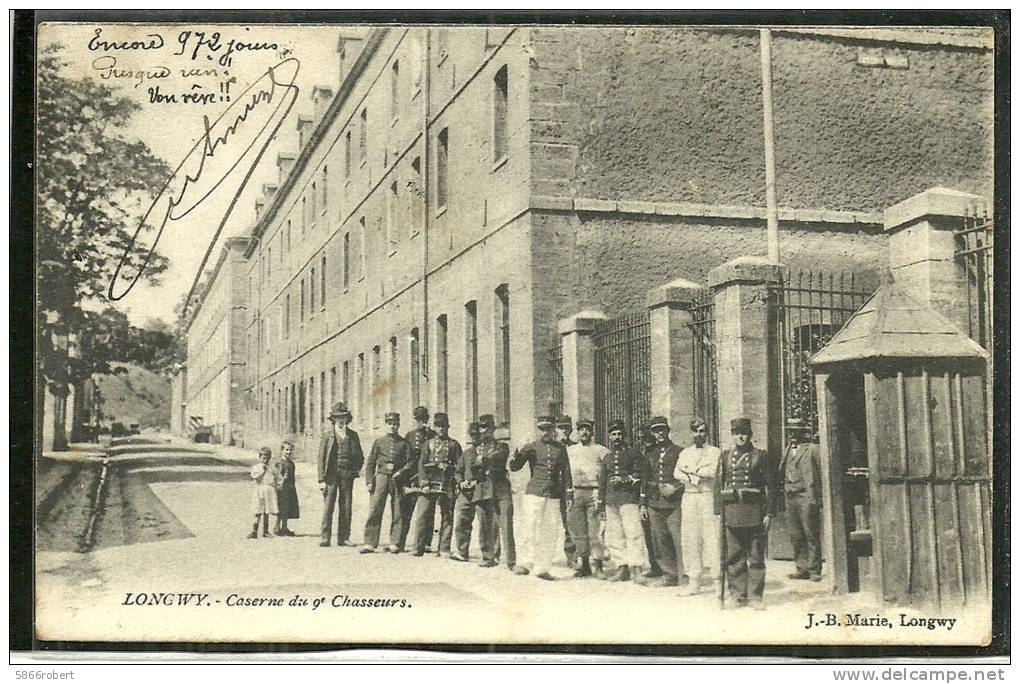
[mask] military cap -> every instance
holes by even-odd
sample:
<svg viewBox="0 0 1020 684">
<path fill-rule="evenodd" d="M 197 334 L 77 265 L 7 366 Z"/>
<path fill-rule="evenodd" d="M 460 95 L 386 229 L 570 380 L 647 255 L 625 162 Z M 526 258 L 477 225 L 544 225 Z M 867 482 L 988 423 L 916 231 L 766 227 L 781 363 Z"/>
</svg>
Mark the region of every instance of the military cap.
<svg viewBox="0 0 1020 684">
<path fill-rule="evenodd" d="M 614 420 L 609 424 L 607 432 L 610 433 L 618 430 L 622 432 L 626 432 L 626 426 L 624 420 Z"/>
<path fill-rule="evenodd" d="M 427 407 L 423 406 L 417 406 L 413 411 L 413 418 L 417 421 L 428 421 L 429 417 L 429 412 Z"/>
<path fill-rule="evenodd" d="M 740 418 L 732 419 L 730 424 L 731 426 L 731 433 L 740 434 L 745 434 L 749 435 L 752 434 L 751 422 L 749 418 L 742 417 Z"/>
<path fill-rule="evenodd" d="M 696 417 L 690 421 L 689 425 L 691 431 L 696 431 L 699 427 L 706 426 L 707 428 L 707 423 L 702 417 Z"/>
<path fill-rule="evenodd" d="M 397 412 L 389 412 L 385 414 L 384 423 L 400 423 L 400 414 Z"/>
<path fill-rule="evenodd" d="M 538 427 L 547 427 L 555 425 L 555 419 L 550 415 L 541 415 L 536 418 L 536 423 Z"/>
<path fill-rule="evenodd" d="M 571 416 L 563 414 L 561 414 L 556 417 L 555 421 L 556 427 L 573 427 L 573 422 Z"/>
<path fill-rule="evenodd" d="M 435 414 L 433 418 L 433 422 L 436 427 L 449 427 L 450 424 L 448 414 L 440 412 Z"/>
<path fill-rule="evenodd" d="M 663 428 L 669 429 L 668 419 L 663 416 L 655 416 L 649 421 L 648 426 L 649 429 Z"/>
<path fill-rule="evenodd" d="M 493 414 L 483 414 L 478 417 L 478 424 L 480 428 L 484 428 L 495 429 L 495 422 Z"/>
<path fill-rule="evenodd" d="M 334 417 L 345 416 L 351 417 L 351 413 L 344 402 L 341 401 L 336 403 L 332 408 L 330 414 L 330 418 Z"/>
<path fill-rule="evenodd" d="M 474 436 L 480 434 L 480 424 L 476 421 L 472 421 L 468 424 L 467 431 L 468 435 Z"/>
<path fill-rule="evenodd" d="M 590 419 L 584 418 L 577 421 L 576 426 L 579 429 L 583 427 L 586 427 L 590 429 L 594 429 L 594 421 Z"/>
</svg>

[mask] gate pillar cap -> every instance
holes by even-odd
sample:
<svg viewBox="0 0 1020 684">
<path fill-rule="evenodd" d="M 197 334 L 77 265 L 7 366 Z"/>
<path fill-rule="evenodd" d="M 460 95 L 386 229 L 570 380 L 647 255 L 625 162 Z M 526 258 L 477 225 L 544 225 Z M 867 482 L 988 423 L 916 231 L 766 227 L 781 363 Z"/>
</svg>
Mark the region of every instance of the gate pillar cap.
<svg viewBox="0 0 1020 684">
<path fill-rule="evenodd" d="M 593 332 L 597 323 L 609 319 L 604 312 L 592 310 L 586 310 L 566 318 L 560 319 L 558 323 L 558 331 L 560 335 L 565 335 L 577 332 L 581 333 Z"/>
<path fill-rule="evenodd" d="M 708 274 L 708 281 L 709 287 L 716 288 L 736 282 L 755 284 L 775 283 L 782 282 L 783 277 L 788 270 L 788 266 L 770 261 L 766 257 L 742 256 L 726 262 L 710 270 Z"/>
<path fill-rule="evenodd" d="M 653 308 L 669 305 L 687 308 L 705 288 L 700 284 L 682 278 L 678 278 L 649 291 L 646 296 L 646 307 Z"/>
<path fill-rule="evenodd" d="M 936 216 L 959 218 L 974 214 L 976 210 L 983 208 L 984 204 L 980 196 L 973 194 L 942 187 L 935 187 L 914 195 L 886 209 L 884 213 L 884 230 L 890 232 L 927 218 Z"/>
</svg>

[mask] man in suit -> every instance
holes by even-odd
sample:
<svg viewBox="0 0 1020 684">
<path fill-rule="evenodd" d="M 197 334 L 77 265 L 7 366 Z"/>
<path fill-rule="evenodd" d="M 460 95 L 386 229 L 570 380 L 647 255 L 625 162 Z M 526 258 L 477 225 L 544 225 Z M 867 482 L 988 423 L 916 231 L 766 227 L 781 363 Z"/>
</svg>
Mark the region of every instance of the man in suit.
<svg viewBox="0 0 1020 684">
<path fill-rule="evenodd" d="M 404 489 L 417 465 L 409 456 L 408 443 L 399 435 L 400 415 L 392 412 L 385 415 L 386 432 L 373 443 L 366 465 L 366 484 L 370 495 L 369 514 L 364 533 L 364 544 L 358 552 L 371 554 L 378 547 L 382 517 L 386 503 L 389 498 L 391 517 L 390 542 L 387 551 L 399 553 L 396 543 L 402 536 Z"/>
<path fill-rule="evenodd" d="M 428 408 L 424 406 L 417 406 L 412 413 L 416 423 L 416 427 L 405 435 L 405 439 L 408 445 L 409 457 L 414 465 L 409 480 L 405 485 L 405 489 L 402 495 L 401 510 L 403 517 L 401 524 L 399 537 L 386 550 L 392 550 L 395 546 L 395 552 L 399 553 L 405 550 L 407 537 L 412 527 L 412 517 L 418 496 L 418 467 L 426 444 L 438 434 L 429 427 L 430 414 Z"/>
<path fill-rule="evenodd" d="M 320 546 L 329 546 L 331 541 L 333 509 L 338 505 L 337 545 L 342 546 L 348 544 L 350 535 L 354 479 L 358 477 L 364 461 L 364 457 L 358 433 L 348 427 L 353 416 L 342 401 L 332 407 L 330 415 L 331 426 L 325 430 L 321 436 L 318 451 L 318 480 L 324 499 Z"/>
<path fill-rule="evenodd" d="M 537 425 L 543 436 L 518 449 L 510 461 L 510 469 L 517 472 L 526 464 L 530 466 L 531 476 L 524 497 L 525 521 L 529 551 L 528 556 L 532 565 L 530 572 L 545 580 L 554 580 L 550 572 L 559 530 L 563 524 L 558 512 L 563 499 L 569 504 L 573 496 L 573 486 L 566 450 L 555 434 L 555 422 L 552 416 L 538 416 Z M 528 574 L 529 570 L 523 566 L 515 566 L 514 574 Z"/>
<path fill-rule="evenodd" d="M 730 594 L 729 607 L 743 607 L 749 604 L 756 609 L 762 609 L 765 578 L 765 554 L 769 524 L 776 507 L 774 491 L 770 481 L 767 453 L 753 445 L 750 419 L 742 417 L 731 421 L 731 431 L 735 445 L 721 453 L 716 471 L 714 486 L 714 513 L 723 517 L 726 551 L 725 561 Z"/>
<path fill-rule="evenodd" d="M 662 573 L 658 578 L 650 572 L 638 582 L 646 586 L 667 587 L 678 586 L 685 577 L 682 548 L 682 510 L 683 484 L 676 480 L 674 473 L 680 450 L 670 439 L 670 429 L 667 418 L 657 415 L 648 424 L 655 443 L 646 453 L 646 475 L 643 481 L 643 498 L 642 517 L 650 521 L 652 541 L 652 553 Z"/>
<path fill-rule="evenodd" d="M 821 581 L 820 520 L 821 494 L 821 475 L 818 445 L 806 439 L 811 433 L 806 428 L 797 426 L 792 430 L 789 444 L 781 460 L 779 472 L 783 478 L 787 523 L 794 552 L 796 572 L 789 575 L 790 579 Z"/>
<path fill-rule="evenodd" d="M 435 510 L 437 503 L 440 509 L 440 536 L 437 555 L 450 552 L 453 524 L 453 499 L 456 494 L 456 468 L 462 457 L 461 444 L 449 436 L 449 419 L 446 413 L 436 413 L 433 422 L 438 433 L 424 444 L 418 463 L 418 478 L 420 493 L 415 504 L 414 516 L 415 538 L 413 555 L 421 557 L 434 534 Z"/>
<path fill-rule="evenodd" d="M 647 552 L 641 523 L 639 506 L 642 499 L 642 483 L 646 467 L 644 455 L 639 448 L 625 445 L 625 423 L 619 420 L 611 423 L 608 427 L 609 446 L 600 471 L 598 487 L 598 503 L 605 520 L 605 542 L 618 568 L 606 579 L 614 581 L 638 580 L 647 560 Z"/>
</svg>

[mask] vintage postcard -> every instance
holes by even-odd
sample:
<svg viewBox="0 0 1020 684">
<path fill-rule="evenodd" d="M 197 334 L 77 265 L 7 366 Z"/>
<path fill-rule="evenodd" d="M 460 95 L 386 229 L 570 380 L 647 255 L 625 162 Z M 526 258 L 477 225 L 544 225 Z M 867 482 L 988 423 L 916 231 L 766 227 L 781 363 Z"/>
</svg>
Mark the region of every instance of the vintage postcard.
<svg viewBox="0 0 1020 684">
<path fill-rule="evenodd" d="M 995 34 L 993 28 L 940 26 L 429 24 L 178 23 L 156 13 L 148 23 L 46 21 L 36 26 L 35 231 L 37 302 L 34 629 L 39 642 L 143 642 L 366 645 L 441 644 L 865 645 L 982 646 L 993 638 L 993 512 L 1003 507 L 992 466 L 1009 448 L 992 441 L 995 205 Z"/>
</svg>

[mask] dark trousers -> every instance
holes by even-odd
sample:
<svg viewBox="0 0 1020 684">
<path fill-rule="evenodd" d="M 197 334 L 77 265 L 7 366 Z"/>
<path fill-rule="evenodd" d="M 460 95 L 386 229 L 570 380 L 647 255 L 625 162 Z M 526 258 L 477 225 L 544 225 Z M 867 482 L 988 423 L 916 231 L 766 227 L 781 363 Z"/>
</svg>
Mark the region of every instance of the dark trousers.
<svg viewBox="0 0 1020 684">
<path fill-rule="evenodd" d="M 577 548 L 571 534 L 568 518 L 567 505 L 565 497 L 560 497 L 560 510 L 564 533 L 564 552 L 567 559 L 568 563 L 572 564 L 577 554 Z"/>
<path fill-rule="evenodd" d="M 406 494 L 402 493 L 400 506 L 401 524 L 395 538 L 391 536 L 391 544 L 394 544 L 399 550 L 403 551 L 406 547 L 407 538 L 409 533 L 412 528 L 412 519 L 418 496 L 420 495 L 416 493 Z"/>
<path fill-rule="evenodd" d="M 649 562 L 649 570 L 652 575 L 661 575 L 663 571 L 657 562 L 653 550 L 653 540 L 650 520 L 641 519 L 641 521 L 645 545 Z"/>
<path fill-rule="evenodd" d="M 390 544 L 396 545 L 402 534 L 406 539 L 406 534 L 403 530 L 404 512 L 404 498 L 402 488 L 396 483 L 392 481 L 392 476 L 388 474 L 375 474 L 375 487 L 370 499 L 368 519 L 366 523 L 364 535 L 364 543 L 373 548 L 378 546 L 379 542 L 381 523 L 387 499 L 389 499 L 391 517 Z"/>
<path fill-rule="evenodd" d="M 508 497 L 481 501 L 476 504 L 480 525 L 480 538 L 482 545 L 483 560 L 495 560 L 498 555 L 508 568 L 513 568 L 516 563 L 516 553 L 513 526 L 513 507 L 512 500 Z"/>
<path fill-rule="evenodd" d="M 677 578 L 683 577 L 684 573 L 681 526 L 682 510 L 680 505 L 667 508 L 648 508 L 651 529 L 652 543 L 652 551 L 657 564 L 664 574 Z"/>
<path fill-rule="evenodd" d="M 449 553 L 450 549 L 453 526 L 453 506 L 449 497 L 444 494 L 420 494 L 415 505 L 413 523 L 415 531 L 415 551 L 422 554 L 433 537 L 435 525 L 435 510 L 438 503 L 440 511 L 440 536 L 438 548 L 440 553 Z"/>
<path fill-rule="evenodd" d="M 454 505 L 454 542 L 457 553 L 465 559 L 469 558 L 469 549 L 475 515 L 475 504 L 463 495 L 458 495 Z"/>
<path fill-rule="evenodd" d="M 820 517 L 818 504 L 804 497 L 789 494 L 786 499 L 786 509 L 787 523 L 792 543 L 797 571 L 802 574 L 821 574 L 820 528 Z"/>
<path fill-rule="evenodd" d="M 765 564 L 764 559 L 767 542 L 767 533 L 764 527 L 732 527 L 726 526 L 726 571 L 728 579 L 730 595 L 740 601 L 746 601 L 750 595 L 752 600 L 758 601 L 762 600 L 765 578 Z"/>
<path fill-rule="evenodd" d="M 602 540 L 599 533 L 600 527 L 600 518 L 595 503 L 597 490 L 593 488 L 577 488 L 574 492 L 573 500 L 567 511 L 567 519 L 572 539 L 576 547 L 577 555 L 586 558 L 590 556 L 596 560 L 602 560 L 604 556 Z"/>
<path fill-rule="evenodd" d="M 337 540 L 338 544 L 349 541 L 352 513 L 352 493 L 354 477 L 339 477 L 337 484 L 327 484 L 324 493 L 324 501 L 323 516 L 321 526 L 321 542 L 330 542 L 332 531 L 332 519 L 334 508 L 338 507 Z"/>
</svg>

